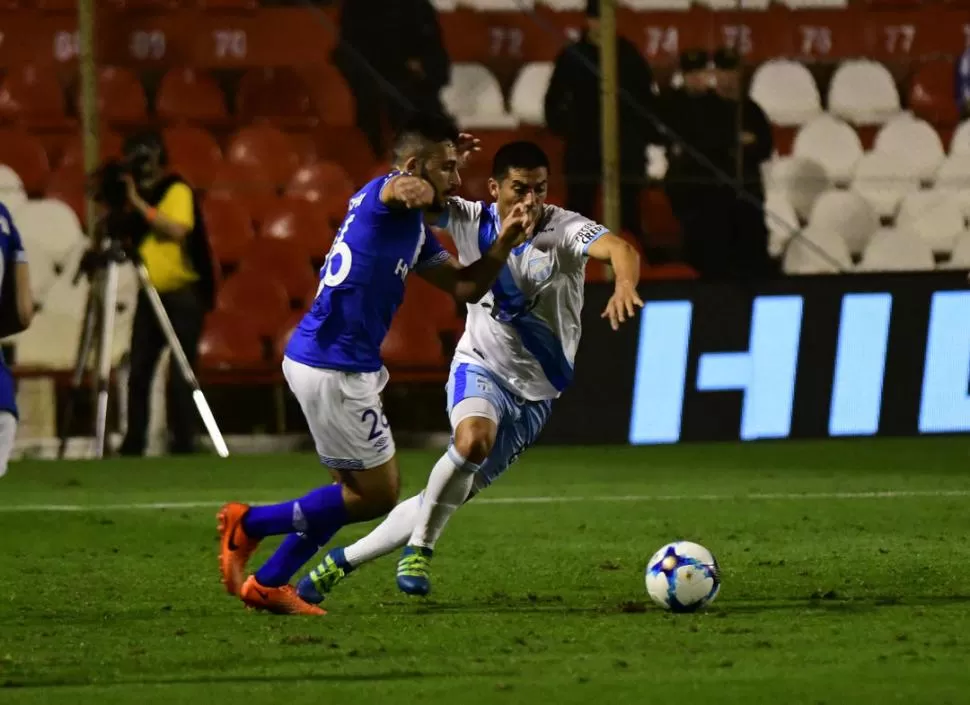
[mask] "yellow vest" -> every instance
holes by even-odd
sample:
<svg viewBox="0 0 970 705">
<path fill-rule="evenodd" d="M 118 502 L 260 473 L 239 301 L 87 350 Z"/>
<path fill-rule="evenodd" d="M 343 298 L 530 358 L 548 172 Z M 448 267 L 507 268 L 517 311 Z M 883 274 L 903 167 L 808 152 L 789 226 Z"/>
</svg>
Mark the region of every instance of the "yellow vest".
<svg viewBox="0 0 970 705">
<path fill-rule="evenodd" d="M 139 254 L 147 269 L 152 283 L 160 293 L 175 291 L 197 280 L 199 275 L 193 270 L 183 246 L 184 242 L 179 242 L 157 236 L 154 232 L 150 232 L 143 241 L 139 249 Z M 170 187 L 157 207 L 159 214 L 191 230 L 195 225 L 193 202 L 194 197 L 190 187 L 183 183 L 176 183 Z"/>
</svg>

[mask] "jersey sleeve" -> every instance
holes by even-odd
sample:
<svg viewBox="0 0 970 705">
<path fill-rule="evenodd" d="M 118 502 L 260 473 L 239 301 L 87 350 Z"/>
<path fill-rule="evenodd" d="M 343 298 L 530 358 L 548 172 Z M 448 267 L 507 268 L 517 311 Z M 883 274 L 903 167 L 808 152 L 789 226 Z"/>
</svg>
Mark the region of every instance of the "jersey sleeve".
<svg viewBox="0 0 970 705">
<path fill-rule="evenodd" d="M 483 205 L 479 202 L 470 201 L 457 197 L 449 198 L 447 207 L 436 225 L 450 235 L 458 251 L 459 259 L 462 264 L 467 264 L 477 259 L 482 255 L 480 237 L 480 222 Z"/>
<path fill-rule="evenodd" d="M 608 228 L 577 213 L 565 211 L 559 227 L 561 234 L 561 239 L 558 246 L 567 252 L 570 257 L 582 263 L 588 255 L 588 250 L 592 243 L 608 232 Z"/>
<path fill-rule="evenodd" d="M 6 240 L 4 250 L 9 255 L 13 262 L 27 262 L 27 257 L 19 231 L 17 228 L 12 216 L 6 206 L 0 204 L 0 233 Z"/>
<path fill-rule="evenodd" d="M 442 245 L 435 235 L 427 227 L 425 240 L 421 247 L 415 266 L 416 270 L 428 269 L 438 266 L 446 262 L 450 258 L 450 254 Z"/>
<path fill-rule="evenodd" d="M 194 197 L 191 189 L 186 183 L 175 183 L 168 189 L 157 207 L 158 212 L 170 220 L 186 228 L 192 229 L 195 225 L 193 202 Z"/>
</svg>

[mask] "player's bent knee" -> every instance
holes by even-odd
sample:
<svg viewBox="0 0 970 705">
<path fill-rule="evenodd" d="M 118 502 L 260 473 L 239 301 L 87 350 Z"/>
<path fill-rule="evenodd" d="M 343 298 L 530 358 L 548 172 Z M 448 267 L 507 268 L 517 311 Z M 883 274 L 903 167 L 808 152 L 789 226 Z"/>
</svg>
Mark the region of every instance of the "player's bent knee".
<svg viewBox="0 0 970 705">
<path fill-rule="evenodd" d="M 345 502 L 348 511 L 354 519 L 362 521 L 384 516 L 396 506 L 400 491 L 400 479 L 396 461 L 392 460 L 377 467 L 362 471 L 346 471 L 341 474 L 345 492 Z"/>
<path fill-rule="evenodd" d="M 480 465 L 488 456 L 495 442 L 497 430 L 496 424 L 490 419 L 482 417 L 468 417 L 461 422 L 455 432 L 454 446 L 456 451 L 467 460 Z"/>
</svg>

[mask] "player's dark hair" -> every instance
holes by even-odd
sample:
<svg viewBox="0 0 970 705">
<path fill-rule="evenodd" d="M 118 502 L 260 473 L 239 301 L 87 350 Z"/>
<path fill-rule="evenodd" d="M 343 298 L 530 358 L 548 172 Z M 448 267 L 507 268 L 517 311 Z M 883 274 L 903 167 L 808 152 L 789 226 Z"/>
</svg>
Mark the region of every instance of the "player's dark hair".
<svg viewBox="0 0 970 705">
<path fill-rule="evenodd" d="M 431 145 L 449 141 L 454 143 L 458 142 L 458 129 L 454 121 L 444 115 L 433 113 L 416 113 L 410 117 L 398 132 L 395 138 L 393 148 L 393 159 L 395 164 L 399 164 L 411 157 L 421 153 Z"/>
<path fill-rule="evenodd" d="M 492 177 L 498 181 L 503 180 L 511 169 L 531 170 L 541 168 L 549 169 L 549 159 L 543 149 L 536 143 L 529 141 L 515 141 L 506 144 L 499 148 L 493 159 L 492 168 Z"/>
</svg>

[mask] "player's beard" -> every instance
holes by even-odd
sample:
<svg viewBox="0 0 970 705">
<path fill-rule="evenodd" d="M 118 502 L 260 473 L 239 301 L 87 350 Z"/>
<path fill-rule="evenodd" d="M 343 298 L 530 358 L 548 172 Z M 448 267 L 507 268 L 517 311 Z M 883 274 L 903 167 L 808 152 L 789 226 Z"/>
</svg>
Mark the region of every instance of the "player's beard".
<svg viewBox="0 0 970 705">
<path fill-rule="evenodd" d="M 420 176 L 431 185 L 435 193 L 433 204 L 425 210 L 432 214 L 439 214 L 443 212 L 445 208 L 449 194 L 443 194 L 434 183 L 429 174 L 426 167 L 422 164 L 420 172 Z"/>
</svg>

